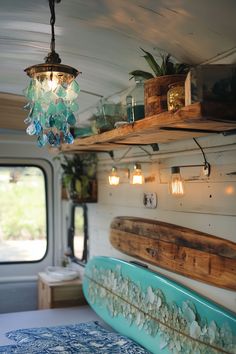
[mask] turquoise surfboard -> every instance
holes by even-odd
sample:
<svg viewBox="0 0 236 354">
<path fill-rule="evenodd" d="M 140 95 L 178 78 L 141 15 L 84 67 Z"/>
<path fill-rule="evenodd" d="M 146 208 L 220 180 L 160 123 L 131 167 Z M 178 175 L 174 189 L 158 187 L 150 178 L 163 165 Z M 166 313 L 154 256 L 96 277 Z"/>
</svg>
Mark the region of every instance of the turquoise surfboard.
<svg viewBox="0 0 236 354">
<path fill-rule="evenodd" d="M 233 313 L 201 296 L 195 292 L 161 275 L 139 265 L 108 257 L 95 257 L 86 264 L 83 282 L 83 288 L 84 294 L 89 304 L 101 318 L 117 331 L 131 338 L 154 354 L 186 353 L 193 354 L 214 354 L 221 353 L 236 354 L 236 315 Z"/>
</svg>

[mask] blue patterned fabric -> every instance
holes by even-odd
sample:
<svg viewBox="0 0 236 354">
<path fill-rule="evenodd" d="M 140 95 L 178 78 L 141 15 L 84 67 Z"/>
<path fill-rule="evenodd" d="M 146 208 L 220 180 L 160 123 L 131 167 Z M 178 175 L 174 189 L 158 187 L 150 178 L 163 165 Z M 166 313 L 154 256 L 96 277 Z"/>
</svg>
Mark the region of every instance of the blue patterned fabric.
<svg viewBox="0 0 236 354">
<path fill-rule="evenodd" d="M 126 337 L 114 332 L 109 331 L 100 326 L 98 322 L 91 322 L 85 323 L 65 326 L 49 327 L 27 329 L 23 329 L 12 331 L 7 333 L 7 337 L 17 343 L 10 345 L 0 347 L 0 353 L 4 354 L 72 354 L 76 353 L 83 354 L 91 353 L 114 354 L 149 354 L 151 353 Z"/>
</svg>

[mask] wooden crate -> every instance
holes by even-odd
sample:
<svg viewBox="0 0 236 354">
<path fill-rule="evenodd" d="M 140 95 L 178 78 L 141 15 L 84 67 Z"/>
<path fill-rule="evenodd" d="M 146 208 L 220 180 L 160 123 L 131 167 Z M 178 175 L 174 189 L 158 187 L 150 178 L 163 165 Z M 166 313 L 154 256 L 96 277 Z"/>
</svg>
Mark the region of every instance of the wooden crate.
<svg viewBox="0 0 236 354">
<path fill-rule="evenodd" d="M 56 308 L 76 306 L 87 304 L 83 294 L 82 287 L 82 282 L 79 278 L 71 281 L 53 282 L 48 279 L 47 274 L 43 273 L 39 273 L 38 284 L 38 309 L 43 309 Z"/>
</svg>

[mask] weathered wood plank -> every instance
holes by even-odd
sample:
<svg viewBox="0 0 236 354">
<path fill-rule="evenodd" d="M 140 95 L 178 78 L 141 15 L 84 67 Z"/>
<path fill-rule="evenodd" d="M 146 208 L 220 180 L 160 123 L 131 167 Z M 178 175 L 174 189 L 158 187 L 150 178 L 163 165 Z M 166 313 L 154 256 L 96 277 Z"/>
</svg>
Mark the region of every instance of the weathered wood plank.
<svg viewBox="0 0 236 354">
<path fill-rule="evenodd" d="M 208 283 L 219 287 L 236 290 L 236 244 L 230 241 L 191 229 L 159 221 L 145 219 L 132 217 L 116 217 L 111 224 L 110 231 L 110 243 L 117 249 L 122 252 L 161 267 L 188 277 Z"/>
<path fill-rule="evenodd" d="M 192 104 L 194 105 L 184 107 L 176 112 L 163 112 L 157 115 L 140 120 L 132 124 L 128 124 L 112 130 L 85 138 L 76 139 L 73 145 L 70 149 L 63 145 L 61 151 L 77 150 L 81 150 L 81 146 L 87 146 L 88 150 L 100 151 L 99 145 L 103 145 L 105 149 L 111 150 L 109 145 L 106 148 L 106 144 L 114 144 L 114 149 L 122 147 L 121 144 L 136 145 L 141 145 L 157 143 L 162 143 L 208 135 L 212 133 L 218 133 L 234 129 L 236 129 L 236 107 L 229 107 L 230 115 L 227 111 L 227 107 L 218 104 L 209 106 L 199 103 Z M 234 117 L 235 113 L 235 120 L 224 120 L 224 113 L 226 117 Z"/>
<path fill-rule="evenodd" d="M 86 145 L 80 144 L 82 145 L 74 144 L 70 145 L 66 144 L 63 144 L 61 151 L 71 153 L 81 151 L 85 151 L 83 152 L 90 151 L 101 152 L 106 151 L 104 152 L 120 149 L 122 149 L 128 145 L 124 144 L 106 143 L 102 143 L 100 144 L 96 144 Z"/>
</svg>

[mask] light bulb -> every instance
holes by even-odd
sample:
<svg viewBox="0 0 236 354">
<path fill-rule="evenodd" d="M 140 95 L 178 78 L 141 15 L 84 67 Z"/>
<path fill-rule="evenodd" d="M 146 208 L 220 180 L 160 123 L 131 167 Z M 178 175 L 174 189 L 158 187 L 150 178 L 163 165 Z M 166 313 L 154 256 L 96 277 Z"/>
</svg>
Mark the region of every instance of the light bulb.
<svg viewBox="0 0 236 354">
<path fill-rule="evenodd" d="M 134 170 L 132 174 L 131 180 L 131 184 L 143 184 L 144 178 L 142 172 L 141 165 L 139 164 L 135 164 L 134 166 Z"/>
<path fill-rule="evenodd" d="M 119 185 L 119 182 L 120 178 L 118 174 L 117 173 L 117 169 L 114 167 L 113 166 L 110 174 L 109 177 L 109 184 L 115 186 Z"/>
<path fill-rule="evenodd" d="M 173 196 L 180 197 L 184 195 L 184 185 L 183 180 L 180 173 L 180 168 L 178 167 L 172 167 L 171 170 L 171 177 L 170 188 L 170 192 Z"/>
<path fill-rule="evenodd" d="M 51 91 L 53 91 L 57 88 L 58 82 L 59 81 L 54 78 L 51 79 L 49 79 L 48 82 L 48 86 Z"/>
</svg>

